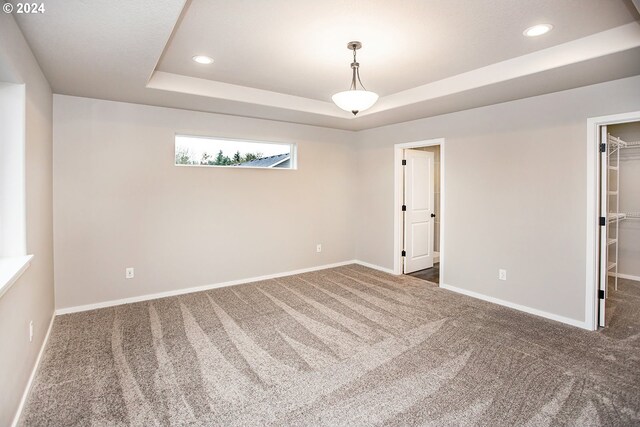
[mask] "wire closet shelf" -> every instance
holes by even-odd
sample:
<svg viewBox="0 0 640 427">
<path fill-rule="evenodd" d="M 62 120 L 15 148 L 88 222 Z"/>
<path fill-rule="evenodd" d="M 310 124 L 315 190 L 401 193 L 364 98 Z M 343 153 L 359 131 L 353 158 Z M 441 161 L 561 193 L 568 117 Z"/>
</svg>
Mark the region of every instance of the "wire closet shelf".
<svg viewBox="0 0 640 427">
<path fill-rule="evenodd" d="M 610 186 L 607 193 L 608 201 L 614 203 L 608 203 L 609 207 L 607 215 L 607 220 L 608 224 L 614 227 L 611 231 L 615 231 L 615 236 L 607 238 L 607 255 L 610 248 L 614 250 L 614 260 L 607 259 L 607 270 L 614 275 L 615 290 L 618 286 L 618 255 L 619 233 L 619 224 L 624 221 L 640 219 L 640 211 L 628 212 L 620 212 L 620 170 L 621 150 L 640 148 L 640 141 L 635 141 L 627 142 L 618 137 L 608 134 L 606 147 L 607 159 L 607 171 L 610 176 L 612 173 L 615 179 L 607 179 L 608 184 L 614 182 L 617 184 L 613 190 Z M 614 159 L 615 163 L 611 164 Z"/>
<path fill-rule="evenodd" d="M 640 141 L 625 141 L 618 137 L 608 134 L 608 153 L 609 157 L 615 154 L 619 154 L 619 150 L 634 148 L 640 148 Z M 609 221 L 635 220 L 640 219 L 640 211 L 633 212 L 609 212 Z M 610 167 L 611 169 L 618 170 L 619 166 L 619 159 L 617 165 L 614 167 Z"/>
</svg>

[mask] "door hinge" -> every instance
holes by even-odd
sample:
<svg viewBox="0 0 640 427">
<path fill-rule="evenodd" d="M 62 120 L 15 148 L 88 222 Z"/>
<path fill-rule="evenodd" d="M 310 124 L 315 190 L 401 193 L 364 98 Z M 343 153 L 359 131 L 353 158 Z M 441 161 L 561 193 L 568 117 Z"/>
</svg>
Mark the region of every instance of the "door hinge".
<svg viewBox="0 0 640 427">
<path fill-rule="evenodd" d="M 599 225 L 601 226 L 605 226 L 606 224 L 606 218 L 604 217 L 600 217 L 599 220 Z"/>
<path fill-rule="evenodd" d="M 403 257 L 407 256 L 406 255 L 406 251 L 404 250 L 402 250 L 401 255 Z"/>
<path fill-rule="evenodd" d="M 402 165 L 405 166 L 406 166 L 407 162 L 406 164 L 406 159 L 403 159 L 402 161 Z"/>
<path fill-rule="evenodd" d="M 406 205 L 402 205 L 401 209 L 402 211 L 406 211 Z"/>
<path fill-rule="evenodd" d="M 605 291 L 603 290 L 599 290 L 598 295 L 599 299 L 605 299 Z"/>
<path fill-rule="evenodd" d="M 606 143 L 601 143 L 600 146 L 600 152 L 602 153 L 606 152 Z"/>
</svg>

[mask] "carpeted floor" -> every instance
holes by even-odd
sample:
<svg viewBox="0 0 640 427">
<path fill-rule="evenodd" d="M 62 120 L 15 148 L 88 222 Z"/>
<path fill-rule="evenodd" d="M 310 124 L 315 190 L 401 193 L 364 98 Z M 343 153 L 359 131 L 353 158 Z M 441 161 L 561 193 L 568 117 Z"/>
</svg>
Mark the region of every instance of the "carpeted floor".
<svg viewBox="0 0 640 427">
<path fill-rule="evenodd" d="M 606 302 L 606 320 L 607 328 L 601 330 L 600 333 L 617 340 L 635 340 L 637 344 L 635 348 L 640 348 L 640 282 L 627 279 L 618 279 L 618 290 L 615 289 L 615 277 L 608 276 L 608 296 Z"/>
<path fill-rule="evenodd" d="M 199 426 L 320 425 L 545 426 L 640 425 L 640 332 L 637 325 L 625 321 L 603 333 L 589 332 L 446 291 L 410 276 L 394 276 L 354 265 L 278 279 L 58 317 L 21 421 L 24 426 L 181 425 Z M 632 311 L 631 305 L 617 309 Z"/>
</svg>

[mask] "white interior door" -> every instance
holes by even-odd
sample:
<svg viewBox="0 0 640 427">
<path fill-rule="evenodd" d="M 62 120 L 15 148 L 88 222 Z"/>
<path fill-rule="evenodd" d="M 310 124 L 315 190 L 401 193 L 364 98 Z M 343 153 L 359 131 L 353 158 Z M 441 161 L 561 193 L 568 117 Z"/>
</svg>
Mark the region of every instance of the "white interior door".
<svg viewBox="0 0 640 427">
<path fill-rule="evenodd" d="M 608 169 L 609 165 L 608 156 L 608 147 L 606 144 L 604 150 L 600 149 L 600 218 L 604 218 L 604 224 L 601 222 L 599 227 L 600 231 L 600 252 L 599 273 L 598 312 L 598 323 L 600 327 L 605 327 L 606 320 L 605 313 L 605 305 L 607 293 L 608 257 Z M 600 147 L 608 142 L 607 130 L 607 126 L 602 126 L 600 132 Z"/>
<path fill-rule="evenodd" d="M 404 204 L 405 208 L 404 215 L 404 246 L 405 250 L 404 265 L 404 274 L 428 268 L 433 267 L 434 229 L 434 153 L 426 151 L 406 149 L 403 156 L 406 161 L 404 177 Z"/>
</svg>

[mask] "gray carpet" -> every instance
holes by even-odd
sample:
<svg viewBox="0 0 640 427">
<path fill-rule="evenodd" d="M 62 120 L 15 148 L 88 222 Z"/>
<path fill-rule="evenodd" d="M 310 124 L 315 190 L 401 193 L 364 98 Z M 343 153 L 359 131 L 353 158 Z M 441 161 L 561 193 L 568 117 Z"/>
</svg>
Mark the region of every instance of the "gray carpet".
<svg viewBox="0 0 640 427">
<path fill-rule="evenodd" d="M 620 340 L 636 340 L 636 348 L 640 348 L 640 282 L 627 279 L 618 279 L 618 290 L 615 289 L 615 278 L 608 276 L 608 289 L 609 293 L 606 302 L 606 315 L 608 328 L 601 330 L 601 333 L 609 337 Z"/>
<path fill-rule="evenodd" d="M 446 291 L 420 279 L 405 276 L 397 277 L 354 265 L 272 280 L 58 317 L 21 421 L 23 426 L 212 425 L 236 426 L 381 425 L 483 426 L 640 425 L 640 333 L 637 325 L 623 322 L 604 333 L 588 332 Z"/>
</svg>

